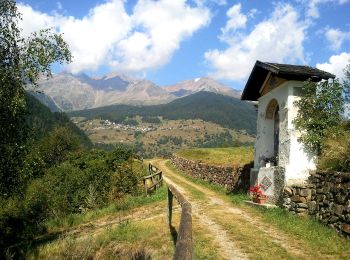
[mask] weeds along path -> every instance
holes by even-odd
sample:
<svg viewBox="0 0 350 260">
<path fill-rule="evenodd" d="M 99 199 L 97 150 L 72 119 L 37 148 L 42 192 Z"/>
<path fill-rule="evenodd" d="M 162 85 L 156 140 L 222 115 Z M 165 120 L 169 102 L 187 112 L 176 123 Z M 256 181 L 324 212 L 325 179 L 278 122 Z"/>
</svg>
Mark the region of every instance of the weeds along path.
<svg viewBox="0 0 350 260">
<path fill-rule="evenodd" d="M 318 257 L 322 257 L 321 253 L 308 250 L 304 243 L 297 238 L 286 234 L 275 227 L 263 222 L 261 218 L 255 214 L 247 210 L 241 206 L 237 206 L 230 201 L 229 197 L 194 183 L 178 174 L 167 165 L 168 160 L 158 159 L 153 159 L 152 163 L 163 171 L 164 177 L 166 181 L 176 186 L 185 195 L 192 205 L 193 213 L 193 223 L 194 241 L 196 244 L 196 229 L 204 229 L 209 232 L 215 247 L 217 247 L 221 258 L 224 259 L 262 259 L 308 259 Z"/>
</svg>

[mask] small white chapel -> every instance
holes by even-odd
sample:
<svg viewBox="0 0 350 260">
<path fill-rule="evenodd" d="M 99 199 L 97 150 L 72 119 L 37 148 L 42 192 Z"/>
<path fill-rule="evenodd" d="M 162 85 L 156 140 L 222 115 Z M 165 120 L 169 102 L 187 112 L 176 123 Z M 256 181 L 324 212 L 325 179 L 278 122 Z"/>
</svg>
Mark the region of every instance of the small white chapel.
<svg viewBox="0 0 350 260">
<path fill-rule="evenodd" d="M 276 203 L 278 197 L 285 186 L 305 183 L 309 175 L 309 171 L 316 168 L 314 155 L 307 153 L 304 149 L 303 144 L 297 140 L 301 133 L 294 128 L 293 121 L 297 114 L 297 108 L 294 103 L 300 96 L 302 87 L 305 81 L 309 79 L 316 82 L 336 77 L 333 74 L 314 68 L 307 66 L 293 65 L 272 63 L 257 61 L 254 66 L 252 71 L 243 91 L 241 98 L 243 100 L 258 102 L 257 121 L 257 132 L 255 145 L 254 164 L 250 177 L 251 182 L 251 186 L 260 183 L 270 203 Z"/>
</svg>

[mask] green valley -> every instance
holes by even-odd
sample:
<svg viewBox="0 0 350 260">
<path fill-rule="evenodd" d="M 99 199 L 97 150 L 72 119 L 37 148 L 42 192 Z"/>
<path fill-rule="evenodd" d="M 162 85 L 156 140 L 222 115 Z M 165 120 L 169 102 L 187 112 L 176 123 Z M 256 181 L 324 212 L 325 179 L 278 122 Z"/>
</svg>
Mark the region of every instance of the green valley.
<svg viewBox="0 0 350 260">
<path fill-rule="evenodd" d="M 69 113 L 73 120 L 89 137 L 96 145 L 105 147 L 109 145 L 121 143 L 133 147 L 136 152 L 140 153 L 146 158 L 151 158 L 155 156 L 167 156 L 180 149 L 198 147 L 225 147 L 245 145 L 251 145 L 254 140 L 256 113 L 253 104 L 242 102 L 235 98 L 209 92 L 200 92 L 178 99 L 168 104 L 149 106 L 139 106 L 117 105 L 73 112 Z"/>
</svg>

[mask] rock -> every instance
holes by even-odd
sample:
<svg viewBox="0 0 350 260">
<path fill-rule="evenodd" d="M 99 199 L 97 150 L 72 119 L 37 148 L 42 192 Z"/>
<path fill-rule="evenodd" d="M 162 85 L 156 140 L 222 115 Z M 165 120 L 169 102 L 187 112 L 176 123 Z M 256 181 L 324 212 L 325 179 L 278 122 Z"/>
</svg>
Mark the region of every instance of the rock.
<svg viewBox="0 0 350 260">
<path fill-rule="evenodd" d="M 338 204 L 334 204 L 334 213 L 339 216 L 341 216 L 343 214 L 344 206 Z"/>
<path fill-rule="evenodd" d="M 338 217 L 333 215 L 333 216 L 330 217 L 328 221 L 330 222 L 328 223 L 333 223 L 337 221 L 338 219 Z"/>
<path fill-rule="evenodd" d="M 345 216 L 345 220 L 348 222 L 350 222 L 350 214 L 348 214 Z"/>
<path fill-rule="evenodd" d="M 300 193 L 300 196 L 306 197 L 311 196 L 311 193 L 309 189 L 301 189 L 299 195 Z"/>
<path fill-rule="evenodd" d="M 312 212 L 316 211 L 317 207 L 317 205 L 316 201 L 310 201 L 308 204 L 308 208 L 310 212 Z"/>
<path fill-rule="evenodd" d="M 341 230 L 346 233 L 349 234 L 350 234 L 350 225 L 348 224 L 342 224 L 341 226 Z"/>
<path fill-rule="evenodd" d="M 344 204 L 346 200 L 345 196 L 341 194 L 337 194 L 335 197 L 335 199 L 336 203 L 340 204 Z"/>
<path fill-rule="evenodd" d="M 291 201 L 298 203 L 302 203 L 306 202 L 306 199 L 303 197 L 298 196 L 300 195 L 295 195 L 291 197 Z"/>
<path fill-rule="evenodd" d="M 324 192 L 322 188 L 318 188 L 317 190 L 316 188 L 316 193 L 321 194 L 325 193 Z"/>
<path fill-rule="evenodd" d="M 308 210 L 304 208 L 297 208 L 295 211 L 295 212 L 300 213 L 306 212 Z"/>
<path fill-rule="evenodd" d="M 293 194 L 293 192 L 291 188 L 287 187 L 284 188 L 284 193 L 289 196 L 292 196 Z"/>
<path fill-rule="evenodd" d="M 291 203 L 291 198 L 284 198 L 284 203 L 289 204 Z"/>
<path fill-rule="evenodd" d="M 302 208 L 307 209 L 308 207 L 308 205 L 304 203 L 297 203 L 297 206 L 298 208 Z"/>
</svg>

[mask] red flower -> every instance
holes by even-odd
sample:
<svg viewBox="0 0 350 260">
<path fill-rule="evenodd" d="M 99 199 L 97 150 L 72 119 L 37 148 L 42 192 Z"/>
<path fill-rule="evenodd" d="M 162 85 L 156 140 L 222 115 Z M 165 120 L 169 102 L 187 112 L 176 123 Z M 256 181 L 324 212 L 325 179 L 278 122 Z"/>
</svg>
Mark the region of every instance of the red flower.
<svg viewBox="0 0 350 260">
<path fill-rule="evenodd" d="M 253 196 L 258 197 L 265 196 L 264 192 L 260 189 L 262 186 L 262 184 L 257 184 L 255 185 L 251 188 L 249 189 L 250 193 L 254 194 L 253 195 Z"/>
</svg>

